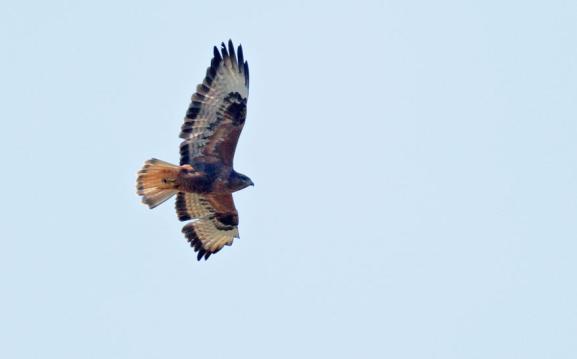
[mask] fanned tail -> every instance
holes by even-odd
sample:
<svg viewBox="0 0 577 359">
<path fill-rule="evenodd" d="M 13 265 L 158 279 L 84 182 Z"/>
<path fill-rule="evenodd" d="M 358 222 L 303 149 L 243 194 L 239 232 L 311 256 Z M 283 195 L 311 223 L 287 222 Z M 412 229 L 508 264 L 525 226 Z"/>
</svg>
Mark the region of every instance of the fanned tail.
<svg viewBox="0 0 577 359">
<path fill-rule="evenodd" d="M 142 202 L 147 205 L 152 209 L 161 204 L 167 200 L 178 192 L 175 188 L 175 181 L 179 172 L 179 167 L 175 165 L 154 158 L 145 162 L 144 167 L 138 172 L 137 183 L 137 192 L 142 198 Z"/>
</svg>

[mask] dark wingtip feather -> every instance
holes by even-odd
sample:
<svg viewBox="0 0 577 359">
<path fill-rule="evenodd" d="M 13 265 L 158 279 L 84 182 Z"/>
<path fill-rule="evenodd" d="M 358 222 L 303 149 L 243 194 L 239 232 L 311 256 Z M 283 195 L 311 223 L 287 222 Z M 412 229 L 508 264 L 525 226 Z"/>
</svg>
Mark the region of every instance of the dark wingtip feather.
<svg viewBox="0 0 577 359">
<path fill-rule="evenodd" d="M 229 55 L 227 49 L 227 48 L 224 42 L 222 42 L 221 45 L 221 51 L 223 59 L 227 59 L 225 58 L 229 57 Z"/>
<path fill-rule="evenodd" d="M 192 224 L 193 223 L 189 223 L 182 228 L 182 232 L 187 239 L 190 245 L 194 250 L 197 254 L 197 260 L 200 261 L 204 257 L 205 260 L 209 258 L 213 254 L 219 251 L 212 252 L 206 249 L 202 245 L 202 243 L 198 237 Z"/>
<path fill-rule="evenodd" d="M 238 62 L 238 68 L 241 73 L 244 71 L 244 57 L 243 52 L 242 45 L 239 45 L 237 50 Z"/>
<path fill-rule="evenodd" d="M 216 58 L 220 60 L 221 60 L 221 55 L 217 47 L 215 45 L 213 48 L 213 52 L 214 58 Z"/>
<path fill-rule="evenodd" d="M 248 89 L 249 86 L 249 66 L 247 61 L 245 61 L 244 66 L 244 68 L 245 84 Z"/>
<path fill-rule="evenodd" d="M 207 71 L 207 77 L 210 76 L 210 80 L 207 82 L 210 84 L 212 80 L 212 78 L 216 75 L 216 71 L 222 59 L 221 55 L 216 46 L 213 49 L 213 55 L 214 55 L 209 68 Z"/>
<path fill-rule="evenodd" d="M 206 72 L 205 78 L 204 82 L 209 86 L 210 86 L 213 80 L 216 75 L 216 72 L 222 60 L 222 59 L 219 53 L 218 56 L 215 55 L 212 60 L 211 63 Z"/>
<path fill-rule="evenodd" d="M 233 43 L 231 39 L 229 39 L 228 44 L 228 51 L 231 58 L 231 62 L 233 67 L 236 68 L 238 68 L 237 60 Z"/>
<path fill-rule="evenodd" d="M 205 254 L 205 251 L 201 249 L 201 250 L 198 251 L 197 260 L 200 261 Z"/>
</svg>

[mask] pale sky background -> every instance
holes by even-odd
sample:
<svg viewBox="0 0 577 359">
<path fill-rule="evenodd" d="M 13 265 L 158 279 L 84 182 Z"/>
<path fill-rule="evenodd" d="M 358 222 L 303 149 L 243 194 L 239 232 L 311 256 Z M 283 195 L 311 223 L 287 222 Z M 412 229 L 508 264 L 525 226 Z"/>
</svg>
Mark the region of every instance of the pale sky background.
<svg viewBox="0 0 577 359">
<path fill-rule="evenodd" d="M 577 2 L 569 1 L 353 1 L 349 2 L 159 1 L 25 1 L 0 4 L 0 148 L 3 154 L 0 259 L 0 358 L 420 358 L 577 358 Z M 215 45 L 230 38 L 243 45 L 252 74 L 247 121 L 237 151 L 235 167 L 252 178 L 257 185 L 234 195 L 240 216 L 240 240 L 200 264 L 180 232 L 172 201 L 152 211 L 141 205 L 135 191 L 135 173 L 149 157 L 178 162 L 178 132 L 192 92 L 203 77 Z"/>
</svg>

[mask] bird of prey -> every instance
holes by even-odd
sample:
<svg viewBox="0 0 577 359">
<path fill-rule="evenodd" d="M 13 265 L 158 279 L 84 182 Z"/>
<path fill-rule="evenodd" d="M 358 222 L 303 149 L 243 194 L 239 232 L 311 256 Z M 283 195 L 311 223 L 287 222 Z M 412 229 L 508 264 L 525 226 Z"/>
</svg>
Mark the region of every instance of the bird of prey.
<svg viewBox="0 0 577 359">
<path fill-rule="evenodd" d="M 180 145 L 180 167 L 157 159 L 146 160 L 143 168 L 137 174 L 137 192 L 142 198 L 142 202 L 153 209 L 176 194 L 176 211 L 180 221 L 190 221 L 181 229 L 194 250 L 198 252 L 197 259 L 208 259 L 210 255 L 219 251 L 225 245 L 231 245 L 234 238 L 239 238 L 238 225 L 238 214 L 234 204 L 232 193 L 253 185 L 250 178 L 233 170 L 233 162 L 236 146 L 245 121 L 247 101 L 249 90 L 249 71 L 248 64 L 244 59 L 242 47 L 238 46 L 236 51 L 230 39 L 227 46 L 222 42 L 220 50 L 215 46 L 213 58 L 202 83 L 198 85 L 189 105 L 179 136 L 184 140 Z"/>
</svg>

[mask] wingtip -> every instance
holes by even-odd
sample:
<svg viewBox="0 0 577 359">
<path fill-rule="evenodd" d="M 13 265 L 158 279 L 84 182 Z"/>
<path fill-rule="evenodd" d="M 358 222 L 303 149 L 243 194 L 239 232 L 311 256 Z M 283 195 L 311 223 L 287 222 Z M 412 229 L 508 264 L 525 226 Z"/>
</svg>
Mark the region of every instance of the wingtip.
<svg viewBox="0 0 577 359">
<path fill-rule="evenodd" d="M 226 60 L 229 56 L 229 54 L 226 46 L 224 42 L 221 43 L 221 48 L 220 50 L 222 54 L 223 59 L 225 59 Z"/>
<path fill-rule="evenodd" d="M 244 56 L 242 46 L 240 43 L 237 49 L 238 65 L 238 69 L 241 74 L 244 70 Z"/>
<path fill-rule="evenodd" d="M 229 39 L 228 44 L 228 52 L 230 56 L 232 66 L 237 68 L 238 67 L 237 60 L 233 43 L 231 39 Z"/>
<path fill-rule="evenodd" d="M 244 66 L 245 84 L 245 85 L 248 89 L 250 80 L 249 71 L 249 66 L 248 61 L 245 61 Z"/>
</svg>

